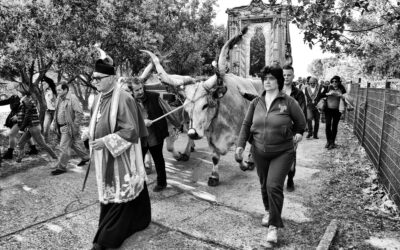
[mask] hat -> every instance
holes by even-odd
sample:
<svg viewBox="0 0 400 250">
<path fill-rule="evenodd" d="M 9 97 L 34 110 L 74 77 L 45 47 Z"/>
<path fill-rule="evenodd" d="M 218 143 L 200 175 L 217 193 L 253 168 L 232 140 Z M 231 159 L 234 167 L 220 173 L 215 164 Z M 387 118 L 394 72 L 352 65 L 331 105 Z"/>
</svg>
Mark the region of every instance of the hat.
<svg viewBox="0 0 400 250">
<path fill-rule="evenodd" d="M 94 72 L 102 73 L 104 74 L 111 75 L 115 75 L 115 70 L 114 66 L 107 63 L 107 60 L 100 59 L 98 60 L 97 60 L 95 64 L 95 68 Z"/>
</svg>

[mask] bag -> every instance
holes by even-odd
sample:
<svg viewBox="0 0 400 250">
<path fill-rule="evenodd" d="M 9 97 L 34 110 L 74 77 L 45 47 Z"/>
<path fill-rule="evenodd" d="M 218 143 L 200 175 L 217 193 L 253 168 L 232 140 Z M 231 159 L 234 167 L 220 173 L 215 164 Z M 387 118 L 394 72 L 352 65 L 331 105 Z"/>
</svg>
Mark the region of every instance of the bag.
<svg viewBox="0 0 400 250">
<path fill-rule="evenodd" d="M 327 102 L 326 98 L 324 98 L 320 100 L 317 105 L 317 109 L 320 111 L 324 111 L 325 110 L 327 106 Z"/>
</svg>

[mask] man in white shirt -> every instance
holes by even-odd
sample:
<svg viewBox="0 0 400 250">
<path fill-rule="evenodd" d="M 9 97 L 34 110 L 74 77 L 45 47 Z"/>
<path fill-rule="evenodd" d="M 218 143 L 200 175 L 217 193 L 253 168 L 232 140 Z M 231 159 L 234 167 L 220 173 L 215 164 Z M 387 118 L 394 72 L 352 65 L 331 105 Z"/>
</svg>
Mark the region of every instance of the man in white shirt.
<svg viewBox="0 0 400 250">
<path fill-rule="evenodd" d="M 305 89 L 305 95 L 307 103 L 307 114 L 306 119 L 307 117 L 308 134 L 305 138 L 309 138 L 313 137 L 315 139 L 319 139 L 318 134 L 319 126 L 320 114 L 317 108 L 317 105 L 320 100 L 325 97 L 326 92 L 324 86 L 318 84 L 318 79 L 314 77 L 311 77 L 309 81 L 309 85 Z M 314 119 L 314 128 L 312 123 L 313 122 Z"/>
</svg>

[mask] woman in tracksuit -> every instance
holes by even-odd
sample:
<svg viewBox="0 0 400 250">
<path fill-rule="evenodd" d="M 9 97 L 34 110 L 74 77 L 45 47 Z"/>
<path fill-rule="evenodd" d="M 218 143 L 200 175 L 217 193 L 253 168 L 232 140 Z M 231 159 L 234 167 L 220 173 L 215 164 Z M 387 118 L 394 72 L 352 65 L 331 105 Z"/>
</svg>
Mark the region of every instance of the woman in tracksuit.
<svg viewBox="0 0 400 250">
<path fill-rule="evenodd" d="M 261 79 L 265 90 L 262 95 L 254 99 L 250 105 L 242 125 L 237 145 L 236 154 L 240 159 L 247 140 L 252 144 L 252 152 L 259 177 L 261 188 L 262 197 L 266 213 L 262 220 L 262 226 L 268 226 L 267 242 L 277 242 L 277 228 L 283 227 L 281 215 L 284 197 L 283 192 L 284 180 L 290 169 L 295 158 L 294 144 L 301 141 L 303 133 L 306 127 L 306 120 L 304 114 L 296 100 L 281 91 L 284 85 L 283 70 L 279 67 L 264 67 L 261 73 Z"/>
</svg>

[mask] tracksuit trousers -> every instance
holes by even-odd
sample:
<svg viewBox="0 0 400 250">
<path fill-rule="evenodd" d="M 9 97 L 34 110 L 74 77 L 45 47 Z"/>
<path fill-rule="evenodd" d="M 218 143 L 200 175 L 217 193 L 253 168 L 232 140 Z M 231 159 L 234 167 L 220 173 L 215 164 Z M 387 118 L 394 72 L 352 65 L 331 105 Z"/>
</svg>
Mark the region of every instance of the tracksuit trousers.
<svg viewBox="0 0 400 250">
<path fill-rule="evenodd" d="M 283 227 L 281 215 L 284 197 L 283 193 L 284 181 L 295 159 L 295 152 L 293 148 L 284 151 L 276 152 L 261 152 L 253 147 L 253 156 L 259 178 L 263 203 L 266 211 L 269 211 L 270 216 L 268 224 L 278 227 Z"/>
</svg>

